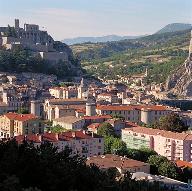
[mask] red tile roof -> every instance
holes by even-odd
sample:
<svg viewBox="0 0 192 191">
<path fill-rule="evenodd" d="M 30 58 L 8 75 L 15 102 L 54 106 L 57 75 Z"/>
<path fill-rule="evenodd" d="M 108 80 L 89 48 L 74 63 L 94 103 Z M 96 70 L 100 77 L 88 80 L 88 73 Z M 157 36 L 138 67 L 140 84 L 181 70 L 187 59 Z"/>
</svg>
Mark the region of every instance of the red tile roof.
<svg viewBox="0 0 192 191">
<path fill-rule="evenodd" d="M 89 139 L 94 138 L 92 137 L 99 138 L 100 138 L 102 137 L 96 134 L 88 133 L 84 131 L 68 131 L 70 132 L 65 132 L 61 134 L 59 134 L 59 139 L 63 139 L 64 140 L 69 141 L 73 139 Z M 91 136 L 93 135 L 93 137 Z"/>
<path fill-rule="evenodd" d="M 30 134 L 32 135 L 23 136 L 25 135 L 20 135 L 15 137 L 15 139 L 19 144 L 23 143 L 24 139 L 25 140 L 28 142 L 41 143 L 40 135 Z"/>
<path fill-rule="evenodd" d="M 12 113 L 8 113 L 4 115 L 11 120 L 25 121 L 33 119 L 37 119 L 38 117 L 32 114 L 22 114 Z"/>
<path fill-rule="evenodd" d="M 99 123 L 93 123 L 86 128 L 90 129 L 98 129 L 101 124 Z"/>
<path fill-rule="evenodd" d="M 86 120 L 90 120 L 89 119 L 91 120 L 100 119 L 110 119 L 113 117 L 110 115 L 99 115 L 97 116 L 84 116 L 82 117 Z"/>
<path fill-rule="evenodd" d="M 176 164 L 177 166 L 181 168 L 186 168 L 187 167 L 192 168 L 192 163 L 186 161 L 178 160 L 177 159 Z"/>
<path fill-rule="evenodd" d="M 159 105 L 117 105 L 119 106 L 113 105 L 97 105 L 97 109 L 100 110 L 109 110 L 113 111 L 118 110 L 140 110 L 144 109 L 149 110 L 162 111 L 167 110 L 169 109 L 165 106 Z"/>
<path fill-rule="evenodd" d="M 60 134 L 54 133 L 45 133 L 41 135 L 31 134 L 33 135 L 20 135 L 15 137 L 16 141 L 20 144 L 25 140 L 29 142 L 40 143 L 41 143 L 41 141 L 55 142 L 62 141 L 69 141 L 75 139 L 87 139 L 98 138 L 102 138 L 102 137 L 96 134 L 90 133 L 83 131 L 68 131 L 70 132 L 65 132 Z"/>
<path fill-rule="evenodd" d="M 177 133 L 169 131 L 162 130 L 149 128 L 137 126 L 135 127 L 122 129 L 122 133 L 124 131 L 131 131 L 136 133 L 140 133 L 150 135 L 158 135 L 169 138 L 173 139 L 184 140 L 191 140 L 192 142 L 192 134 L 182 133 Z"/>
<path fill-rule="evenodd" d="M 106 169 L 109 168 L 114 167 L 122 169 L 125 169 L 138 167 L 147 166 L 148 164 L 143 162 L 131 159 L 124 157 L 122 157 L 117 155 L 109 154 L 105 154 L 107 155 L 103 155 L 91 157 L 88 159 L 86 163 L 87 165 L 94 164 L 100 168 L 102 169 Z"/>
</svg>

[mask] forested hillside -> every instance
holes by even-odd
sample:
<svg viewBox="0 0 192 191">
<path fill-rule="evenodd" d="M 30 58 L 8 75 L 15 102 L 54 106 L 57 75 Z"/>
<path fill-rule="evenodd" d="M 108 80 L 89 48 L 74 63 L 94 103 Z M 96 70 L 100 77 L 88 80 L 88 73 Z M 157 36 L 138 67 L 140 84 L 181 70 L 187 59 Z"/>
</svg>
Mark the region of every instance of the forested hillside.
<svg viewBox="0 0 192 191">
<path fill-rule="evenodd" d="M 158 34 L 151 35 L 137 39 L 119 41 L 115 42 L 99 43 L 92 43 L 80 44 L 72 46 L 73 51 L 82 61 L 82 66 L 91 74 L 101 77 L 113 78 L 117 78 L 117 75 L 124 76 L 130 75 L 138 73 L 142 73 L 146 67 L 149 69 L 149 77 L 148 81 L 164 82 L 164 81 L 172 70 L 178 67 L 186 59 L 188 52 L 188 48 L 190 37 L 190 29 L 185 31 L 173 32 Z"/>
</svg>

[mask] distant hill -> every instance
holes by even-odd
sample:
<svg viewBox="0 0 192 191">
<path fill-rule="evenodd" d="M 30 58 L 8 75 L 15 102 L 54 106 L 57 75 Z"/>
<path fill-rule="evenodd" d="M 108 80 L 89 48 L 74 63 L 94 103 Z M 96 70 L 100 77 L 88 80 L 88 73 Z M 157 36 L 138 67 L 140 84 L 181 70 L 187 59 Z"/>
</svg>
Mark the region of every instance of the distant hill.
<svg viewBox="0 0 192 191">
<path fill-rule="evenodd" d="M 192 25 L 191 24 L 179 23 L 171 23 L 173 24 L 169 24 L 164 27 L 154 34 L 159 34 L 171 32 L 181 31 L 188 30 L 192 29 Z"/>
<path fill-rule="evenodd" d="M 134 39 L 139 38 L 145 35 L 139 36 L 126 36 L 110 35 L 106 35 L 108 36 L 94 37 L 80 37 L 65 39 L 61 42 L 63 42 L 69 45 L 79 44 L 88 42 L 93 43 L 105 42 L 114 41 L 118 41 L 128 39 Z"/>
<path fill-rule="evenodd" d="M 83 68 L 90 74 L 98 77 L 110 79 L 117 79 L 117 76 L 127 76 L 144 72 L 147 66 L 149 74 L 147 81 L 149 82 L 156 82 L 160 83 L 165 82 L 166 79 L 171 72 L 182 64 L 186 58 L 188 54 L 188 49 L 190 38 L 191 30 L 184 30 L 186 31 L 181 31 L 158 34 L 155 34 L 135 39 L 124 40 L 112 42 L 98 43 L 90 43 L 78 44 L 70 46 L 75 54 L 81 59 Z"/>
</svg>

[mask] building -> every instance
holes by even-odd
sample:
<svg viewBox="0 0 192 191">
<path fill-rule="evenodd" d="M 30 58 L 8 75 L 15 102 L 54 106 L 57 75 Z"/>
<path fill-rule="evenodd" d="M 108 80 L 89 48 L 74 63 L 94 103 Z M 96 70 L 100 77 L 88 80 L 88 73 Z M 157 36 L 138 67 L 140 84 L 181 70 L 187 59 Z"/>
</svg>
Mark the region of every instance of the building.
<svg viewBox="0 0 192 191">
<path fill-rule="evenodd" d="M 88 88 L 84 82 L 84 79 L 82 78 L 81 82 L 78 88 L 78 98 L 81 99 L 88 97 L 87 96 L 87 94 Z"/>
<path fill-rule="evenodd" d="M 121 135 L 121 130 L 125 128 L 126 126 L 126 122 L 124 120 L 118 119 L 110 119 L 106 121 L 106 122 L 111 124 L 114 130 L 116 135 Z"/>
<path fill-rule="evenodd" d="M 137 172 L 141 172 L 150 173 L 150 165 L 146 163 L 139 161 L 116 155 L 111 154 L 107 154 L 105 155 L 95 156 L 88 158 L 86 163 L 87 165 L 94 164 L 100 168 L 102 170 L 106 170 L 110 168 L 116 168 L 119 172 L 121 175 L 127 173 L 125 172 L 130 172 L 132 173 Z"/>
<path fill-rule="evenodd" d="M 70 117 L 72 114 L 71 115 L 72 111 L 75 117 L 75 113 L 71 110 L 66 110 L 69 109 L 81 109 L 85 108 L 86 102 L 86 100 L 82 99 L 74 98 L 70 98 L 72 99 L 46 99 L 44 103 L 44 118 L 50 120 L 52 120 L 59 116 L 58 115 L 58 114 L 60 111 L 57 110 L 65 110 L 65 112 L 63 111 L 65 114 L 66 117 L 68 113 Z M 59 117 L 63 117 L 61 114 Z M 62 111 L 60 112 L 62 113 Z"/>
<path fill-rule="evenodd" d="M 101 124 L 102 123 L 93 123 L 88 126 L 87 127 L 88 131 L 92 132 L 97 134 L 99 128 Z"/>
<path fill-rule="evenodd" d="M 24 135 L 33 134 L 39 133 L 40 134 L 44 132 L 44 126 L 40 119 L 36 116 L 32 114 L 22 114 L 12 113 L 8 113 L 0 117 L 0 138 L 5 138 L 12 137 L 20 135 Z"/>
<path fill-rule="evenodd" d="M 75 88 L 71 88 L 67 87 L 69 88 L 63 87 L 51 87 L 53 88 L 49 88 L 49 91 L 52 97 L 53 96 L 54 98 L 61 99 L 68 99 L 77 97 L 77 89 Z"/>
<path fill-rule="evenodd" d="M 182 160 L 190 162 L 192 162 L 192 134 L 182 133 L 175 133 L 173 132 L 156 129 L 142 127 L 138 126 L 122 129 L 122 139 L 126 144 L 128 148 L 132 148 L 137 149 L 144 147 L 149 148 L 155 151 L 159 154 L 166 157 L 170 160 Z"/>
<path fill-rule="evenodd" d="M 141 180 L 149 181 L 149 183 L 151 183 L 158 182 L 163 189 L 165 190 L 169 190 L 186 191 L 190 191 L 192 190 L 192 186 L 191 185 L 184 182 L 183 182 L 169 178 L 168 178 L 164 176 L 157 175 L 153 175 L 148 173 L 140 172 L 136 172 L 132 174 L 132 179 L 135 179 L 137 181 L 143 181 Z"/>
<path fill-rule="evenodd" d="M 95 116 L 96 114 L 96 101 L 92 99 L 88 99 L 86 103 L 86 116 Z"/>
<path fill-rule="evenodd" d="M 81 118 L 77 118 L 74 116 L 66 116 L 68 117 L 63 117 L 55 119 L 53 119 L 53 126 L 55 126 L 59 125 L 65 129 L 72 130 L 80 130 L 84 127 L 85 123 L 85 120 Z"/>
<path fill-rule="evenodd" d="M 102 93 L 98 95 L 97 98 L 98 101 L 105 101 L 109 103 L 118 103 L 118 96 L 113 94 L 107 93 Z"/>
<path fill-rule="evenodd" d="M 53 146 L 57 147 L 59 152 L 63 150 L 67 147 L 72 150 L 71 151 L 71 156 L 78 155 L 82 157 L 90 157 L 94 156 L 101 155 L 104 153 L 104 138 L 100 136 L 93 133 L 89 133 L 85 131 L 71 131 L 69 132 L 65 132 L 61 134 L 47 133 L 40 135 L 16 136 L 18 137 L 15 138 L 17 142 L 21 144 L 24 140 L 30 143 L 32 143 L 36 146 L 40 146 L 41 144 L 45 142 L 49 142 L 53 144 Z"/>
<path fill-rule="evenodd" d="M 190 162 L 180 160 L 176 160 L 178 161 L 175 161 L 176 165 L 186 173 L 187 170 L 188 174 L 188 178 L 187 176 L 188 180 L 188 183 L 192 184 L 192 163 Z"/>
<path fill-rule="evenodd" d="M 99 116 L 95 115 L 97 116 L 84 116 L 81 118 L 85 119 L 85 125 L 87 126 L 93 123 L 102 123 L 109 119 L 113 118 L 112 117 L 111 115 L 97 115 Z"/>
<path fill-rule="evenodd" d="M 171 108 L 165 106 L 159 105 L 98 105 L 96 109 L 97 114 L 102 115 L 119 115 L 125 118 L 125 120 L 131 121 L 137 123 L 142 122 L 146 124 L 150 124 L 156 122 L 154 121 L 158 121 L 161 116 L 164 116 L 172 112 Z"/>
</svg>

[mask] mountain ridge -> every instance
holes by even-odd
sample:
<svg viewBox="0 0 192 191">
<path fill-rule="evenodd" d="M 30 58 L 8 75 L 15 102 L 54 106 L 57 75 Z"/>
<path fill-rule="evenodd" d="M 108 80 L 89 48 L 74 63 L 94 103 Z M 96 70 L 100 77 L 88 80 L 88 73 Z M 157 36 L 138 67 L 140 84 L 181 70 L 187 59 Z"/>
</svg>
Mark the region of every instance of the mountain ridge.
<svg viewBox="0 0 192 191">
<path fill-rule="evenodd" d="M 155 34 L 159 34 L 172 32 L 181 31 L 188 30 L 192 29 L 192 25 L 187 23 L 172 23 L 170 24 L 169 24 L 162 28 L 160 30 L 155 33 Z"/>
<path fill-rule="evenodd" d="M 69 45 L 81 44 L 86 43 L 102 43 L 118 41 L 127 40 L 136 39 L 141 38 L 147 36 L 151 36 L 149 35 L 143 35 L 123 36 L 117 35 L 111 34 L 113 35 L 108 35 L 92 37 L 83 37 L 67 38 L 63 40 L 61 41 Z M 156 34 L 161 34 L 165 33 L 181 31 L 188 30 L 192 29 L 192 25 L 187 23 L 170 23 L 151 35 Z"/>
<path fill-rule="evenodd" d="M 67 44 L 69 45 L 80 44 L 89 42 L 91 43 L 95 43 L 110 42 L 123 40 L 136 39 L 147 35 L 130 36 L 126 36 L 112 35 L 104 35 L 106 36 L 90 37 L 81 37 L 69 38 L 62 40 L 62 42 Z"/>
</svg>

